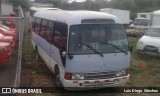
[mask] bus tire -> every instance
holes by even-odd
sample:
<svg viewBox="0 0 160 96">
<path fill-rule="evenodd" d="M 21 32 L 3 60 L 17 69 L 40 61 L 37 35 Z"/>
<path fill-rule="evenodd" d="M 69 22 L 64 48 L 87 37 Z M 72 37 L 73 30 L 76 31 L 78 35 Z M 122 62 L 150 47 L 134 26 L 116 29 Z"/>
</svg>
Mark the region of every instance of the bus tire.
<svg viewBox="0 0 160 96">
<path fill-rule="evenodd" d="M 58 67 L 57 67 L 55 71 L 55 79 L 54 77 L 55 81 L 55 86 L 58 88 L 56 89 L 61 89 L 63 87 L 60 79 L 60 75 Z"/>
</svg>

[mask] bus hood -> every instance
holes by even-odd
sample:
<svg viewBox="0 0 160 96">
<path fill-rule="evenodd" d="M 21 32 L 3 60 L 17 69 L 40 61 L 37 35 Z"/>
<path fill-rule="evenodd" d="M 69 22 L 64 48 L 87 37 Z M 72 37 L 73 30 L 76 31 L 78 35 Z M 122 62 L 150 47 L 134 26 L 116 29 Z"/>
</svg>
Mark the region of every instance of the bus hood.
<svg viewBox="0 0 160 96">
<path fill-rule="evenodd" d="M 129 68 L 130 64 L 130 52 L 127 53 L 129 54 L 121 53 L 114 53 L 108 54 L 104 54 L 103 53 L 104 57 L 101 57 L 101 56 L 97 54 L 83 55 L 73 55 L 73 59 L 69 59 L 67 55 L 66 62 L 66 66 L 65 68 L 66 72 L 75 73 L 79 73 L 79 72 L 83 73 L 88 72 L 96 72 L 113 71 L 120 70 L 124 69 Z"/>
</svg>

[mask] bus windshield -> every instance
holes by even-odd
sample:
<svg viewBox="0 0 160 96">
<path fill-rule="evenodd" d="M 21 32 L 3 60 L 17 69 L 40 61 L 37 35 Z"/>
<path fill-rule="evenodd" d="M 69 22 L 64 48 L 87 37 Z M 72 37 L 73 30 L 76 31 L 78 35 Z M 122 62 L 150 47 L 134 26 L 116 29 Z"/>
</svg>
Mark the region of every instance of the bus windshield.
<svg viewBox="0 0 160 96">
<path fill-rule="evenodd" d="M 81 24 L 79 25 L 73 25 L 70 27 L 69 38 L 69 53 L 72 54 L 93 54 L 98 53 L 102 54 L 107 53 L 112 53 L 125 52 L 125 54 L 128 50 L 128 43 L 127 38 L 125 32 L 125 31 L 122 24 Z"/>
</svg>

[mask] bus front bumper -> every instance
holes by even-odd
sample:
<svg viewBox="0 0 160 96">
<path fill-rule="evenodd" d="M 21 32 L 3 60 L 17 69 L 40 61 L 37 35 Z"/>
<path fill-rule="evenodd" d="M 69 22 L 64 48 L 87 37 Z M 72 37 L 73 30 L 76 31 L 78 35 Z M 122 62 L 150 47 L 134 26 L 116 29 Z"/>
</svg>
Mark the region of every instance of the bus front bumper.
<svg viewBox="0 0 160 96">
<path fill-rule="evenodd" d="M 105 79 L 90 80 L 66 80 L 64 79 L 63 83 L 62 81 L 63 87 L 67 90 L 74 90 L 83 89 L 81 90 L 86 89 L 95 89 L 107 87 L 112 87 L 121 86 L 125 84 L 126 84 L 126 83 L 129 79 L 130 75 L 128 75 L 126 76 L 113 78 Z"/>
</svg>

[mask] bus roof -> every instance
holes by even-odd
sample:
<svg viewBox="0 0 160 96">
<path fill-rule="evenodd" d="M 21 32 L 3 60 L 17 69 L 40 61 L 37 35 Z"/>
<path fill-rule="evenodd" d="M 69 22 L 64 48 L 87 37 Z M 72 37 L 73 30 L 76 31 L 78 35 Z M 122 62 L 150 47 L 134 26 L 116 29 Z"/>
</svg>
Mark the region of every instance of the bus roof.
<svg viewBox="0 0 160 96">
<path fill-rule="evenodd" d="M 122 24 L 122 23 L 119 18 L 118 18 L 115 16 L 109 14 L 93 11 L 83 11 L 85 10 L 81 11 L 64 11 L 66 10 L 60 11 L 52 11 L 48 10 L 46 11 L 40 11 L 35 13 L 34 16 L 37 17 L 43 18 L 55 21 L 63 22 L 68 24 L 69 25 L 77 24 L 81 24 L 81 20 L 88 19 L 105 19 L 114 20 L 115 23 Z"/>
</svg>

